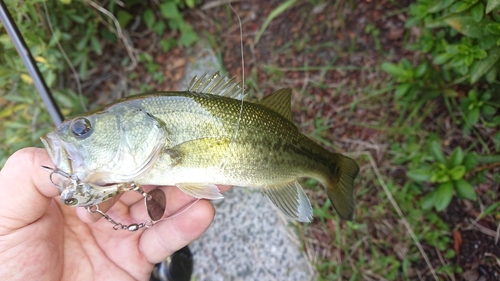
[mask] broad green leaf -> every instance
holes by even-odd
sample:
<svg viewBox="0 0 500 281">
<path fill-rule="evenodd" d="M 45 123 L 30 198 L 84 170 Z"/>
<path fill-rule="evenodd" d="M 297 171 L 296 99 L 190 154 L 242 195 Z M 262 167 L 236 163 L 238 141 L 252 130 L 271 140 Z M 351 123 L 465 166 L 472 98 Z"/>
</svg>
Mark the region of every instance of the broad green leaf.
<svg viewBox="0 0 500 281">
<path fill-rule="evenodd" d="M 457 67 L 455 70 L 462 75 L 464 75 L 468 74 L 469 70 L 468 66 L 464 65 Z"/>
<path fill-rule="evenodd" d="M 453 4 L 450 8 L 450 12 L 453 13 L 458 13 L 462 12 L 466 10 L 476 3 L 479 0 L 473 0 L 471 1 L 458 1 Z"/>
<path fill-rule="evenodd" d="M 102 49 L 101 44 L 97 38 L 98 37 L 91 37 L 90 42 L 93 50 L 99 55 L 103 54 L 102 53 Z"/>
<path fill-rule="evenodd" d="M 471 200 L 476 200 L 476 194 L 474 189 L 470 184 L 470 183 L 462 179 L 461 179 L 454 182 L 457 194 L 459 198 L 463 198 Z"/>
<path fill-rule="evenodd" d="M 477 90 L 473 89 L 468 92 L 468 97 L 470 100 L 471 101 L 477 101 L 478 99 L 478 95 Z"/>
<path fill-rule="evenodd" d="M 431 152 L 434 157 L 436 160 L 437 161 L 441 163 L 446 164 L 446 160 L 442 151 L 440 142 L 438 141 L 432 141 L 431 145 L 430 146 Z"/>
<path fill-rule="evenodd" d="M 500 23 L 496 23 L 496 22 L 494 23 L 490 23 L 486 24 L 486 30 L 490 33 L 496 35 L 500 35 Z"/>
<path fill-rule="evenodd" d="M 452 58 L 454 57 L 454 55 L 446 52 L 441 54 L 440 54 L 434 57 L 433 62 L 434 64 L 441 65 L 447 62 Z"/>
<path fill-rule="evenodd" d="M 182 17 L 175 2 L 167 2 L 160 5 L 160 11 L 163 17 L 167 19 L 178 19 L 182 18 Z"/>
<path fill-rule="evenodd" d="M 440 11 L 450 6 L 456 0 L 441 0 L 439 1 L 433 1 L 435 2 L 431 5 L 429 7 L 427 11 L 429 13 L 435 13 Z"/>
<path fill-rule="evenodd" d="M 483 115 L 484 116 L 492 116 L 496 113 L 497 109 L 495 107 L 488 105 L 483 105 L 481 108 L 481 112 Z"/>
<path fill-rule="evenodd" d="M 410 83 L 399 84 L 395 91 L 395 98 L 400 98 L 404 96 L 408 91 L 410 89 L 411 85 Z"/>
<path fill-rule="evenodd" d="M 439 183 L 448 182 L 451 180 L 450 175 L 446 172 L 448 171 L 441 170 L 443 171 L 438 171 L 431 175 L 430 182 L 435 183 Z"/>
<path fill-rule="evenodd" d="M 481 95 L 480 100 L 485 102 L 489 101 L 492 96 L 492 95 L 490 91 L 486 91 L 488 92 L 485 92 Z"/>
<path fill-rule="evenodd" d="M 56 79 L 56 75 L 55 75 L 54 71 L 49 71 L 45 73 L 44 74 L 47 86 L 49 87 L 53 87 L 54 83 Z"/>
<path fill-rule="evenodd" d="M 449 173 L 451 179 L 455 181 L 462 179 L 466 172 L 466 170 L 465 166 L 462 165 L 451 168 L 448 172 L 448 175 Z"/>
<path fill-rule="evenodd" d="M 191 45 L 199 39 L 198 35 L 192 30 L 187 30 L 181 33 L 181 37 L 179 38 L 179 42 L 181 45 L 186 47 Z"/>
<path fill-rule="evenodd" d="M 425 73 L 427 69 L 427 63 L 424 62 L 417 66 L 417 68 L 415 70 L 415 77 L 419 78 L 423 76 Z"/>
<path fill-rule="evenodd" d="M 408 59 L 404 58 L 401 61 L 401 63 L 404 68 L 405 69 L 409 69 L 413 68 L 413 65 L 412 64 Z"/>
<path fill-rule="evenodd" d="M 453 17 L 443 20 L 454 29 L 459 32 L 469 37 L 474 38 L 479 38 L 483 37 L 484 24 L 480 22 L 476 22 L 473 17 L 467 16 L 460 17 Z"/>
<path fill-rule="evenodd" d="M 381 69 L 384 71 L 390 74 L 395 77 L 399 77 L 402 71 L 398 65 L 392 63 L 386 62 L 384 62 L 383 64 L 382 62 Z"/>
<path fill-rule="evenodd" d="M 482 38 L 477 46 L 482 49 L 484 50 L 488 50 L 497 45 L 497 41 L 499 40 L 499 36 L 498 36 L 490 34 L 488 35 L 486 35 Z"/>
<path fill-rule="evenodd" d="M 463 163 L 466 168 L 467 171 L 469 171 L 476 167 L 478 162 L 477 155 L 476 153 L 468 153 L 464 158 Z"/>
<path fill-rule="evenodd" d="M 496 82 L 496 78 L 498 73 L 498 68 L 496 67 L 492 67 L 487 73 L 485 76 L 486 79 L 488 83 L 493 84 Z"/>
<path fill-rule="evenodd" d="M 186 5 L 190 8 L 194 8 L 195 4 L 195 0 L 185 0 Z"/>
<path fill-rule="evenodd" d="M 480 2 L 481 3 L 479 3 L 473 7 L 472 7 L 470 11 L 471 15 L 476 22 L 480 22 L 482 19 L 484 15 L 484 4 Z"/>
<path fill-rule="evenodd" d="M 447 88 L 443 90 L 443 95 L 447 97 L 457 97 L 459 94 L 456 90 L 448 88 Z"/>
<path fill-rule="evenodd" d="M 82 24 L 84 24 L 86 20 L 86 18 L 77 14 L 70 14 L 69 17 L 76 22 Z"/>
<path fill-rule="evenodd" d="M 173 38 L 168 38 L 170 39 L 161 39 L 160 42 L 159 42 L 163 52 L 165 52 L 169 51 L 169 50 L 177 45 L 177 41 Z"/>
<path fill-rule="evenodd" d="M 119 10 L 117 13 L 117 19 L 119 23 L 122 28 L 125 28 L 132 19 L 133 17 L 132 15 L 124 10 Z"/>
<path fill-rule="evenodd" d="M 56 44 L 61 38 L 61 31 L 59 29 L 55 29 L 54 33 L 53 33 L 48 45 L 48 47 L 52 47 L 56 45 Z"/>
<path fill-rule="evenodd" d="M 150 29 L 152 28 L 154 23 L 155 23 L 155 16 L 152 10 L 150 9 L 146 9 L 143 14 L 142 17 L 142 18 L 146 24 L 146 26 Z"/>
<path fill-rule="evenodd" d="M 500 5 L 500 0 L 488 0 L 486 8 L 486 14 L 488 14 L 489 13 Z"/>
<path fill-rule="evenodd" d="M 435 200 L 436 191 L 434 189 L 433 191 L 429 192 L 426 196 L 422 198 L 421 203 L 422 208 L 425 210 L 429 210 L 434 206 Z"/>
<path fill-rule="evenodd" d="M 419 169 L 415 170 L 410 170 L 407 174 L 408 177 L 413 180 L 418 182 L 422 182 L 430 180 L 431 174 L 432 173 L 428 170 L 422 169 Z"/>
<path fill-rule="evenodd" d="M 166 28 L 166 23 L 162 20 L 154 23 L 152 29 L 157 35 L 163 35 L 164 32 Z"/>
<path fill-rule="evenodd" d="M 475 48 L 474 53 L 474 54 L 473 58 L 481 60 L 482 59 L 486 58 L 488 54 L 487 53 L 487 52 L 481 49 L 477 48 Z"/>
<path fill-rule="evenodd" d="M 462 164 L 464 158 L 464 154 L 462 149 L 459 147 L 458 147 L 454 149 L 450 157 L 449 167 L 454 167 L 459 165 Z"/>
<path fill-rule="evenodd" d="M 441 211 L 445 209 L 449 204 L 453 196 L 454 187 L 453 182 L 446 182 L 439 185 L 436 190 L 434 206 L 435 206 L 436 210 Z"/>
<path fill-rule="evenodd" d="M 480 115 L 480 111 L 479 108 L 475 107 L 473 109 L 469 111 L 466 115 L 467 117 L 467 121 L 468 121 L 470 125 L 476 124 L 479 120 Z"/>
<path fill-rule="evenodd" d="M 465 64 L 466 66 L 470 66 L 474 61 L 474 57 L 471 53 L 470 55 L 464 57 L 465 59 Z"/>
</svg>

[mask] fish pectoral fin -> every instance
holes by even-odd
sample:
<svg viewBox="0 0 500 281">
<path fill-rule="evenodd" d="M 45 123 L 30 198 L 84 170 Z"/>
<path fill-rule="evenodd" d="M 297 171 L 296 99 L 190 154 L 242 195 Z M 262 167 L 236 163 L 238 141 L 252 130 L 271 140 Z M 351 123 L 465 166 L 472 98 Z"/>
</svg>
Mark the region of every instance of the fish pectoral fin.
<svg viewBox="0 0 500 281">
<path fill-rule="evenodd" d="M 262 188 L 262 193 L 268 196 L 273 203 L 284 213 L 288 216 L 299 221 L 304 222 L 310 222 L 312 218 L 312 208 L 309 200 L 303 189 L 299 183 L 295 179 L 295 181 L 282 184 L 282 185 L 269 186 Z"/>
<path fill-rule="evenodd" d="M 196 198 L 201 198 L 213 200 L 214 199 L 222 199 L 223 197 L 220 192 L 218 188 L 215 184 L 203 183 L 179 183 L 175 185 L 180 189 L 180 190 L 189 195 Z"/>
<path fill-rule="evenodd" d="M 190 140 L 177 145 L 164 151 L 172 158 L 172 166 L 179 165 L 198 165 L 202 163 L 217 163 L 221 161 L 216 158 L 219 157 L 223 157 L 229 146 L 230 142 L 230 138 L 220 137 L 213 137 L 209 138 L 205 138 Z"/>
</svg>

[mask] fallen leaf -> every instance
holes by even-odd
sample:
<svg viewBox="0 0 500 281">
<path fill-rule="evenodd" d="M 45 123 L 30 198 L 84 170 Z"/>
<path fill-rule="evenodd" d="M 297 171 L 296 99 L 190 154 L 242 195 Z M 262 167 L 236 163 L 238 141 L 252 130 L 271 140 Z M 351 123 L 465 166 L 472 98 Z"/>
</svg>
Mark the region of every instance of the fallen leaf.
<svg viewBox="0 0 500 281">
<path fill-rule="evenodd" d="M 463 242 L 461 233 L 459 229 L 458 228 L 453 231 L 453 237 L 454 243 L 453 241 L 454 250 L 456 254 L 458 260 L 458 258 L 460 253 L 460 249 L 462 245 Z"/>
</svg>

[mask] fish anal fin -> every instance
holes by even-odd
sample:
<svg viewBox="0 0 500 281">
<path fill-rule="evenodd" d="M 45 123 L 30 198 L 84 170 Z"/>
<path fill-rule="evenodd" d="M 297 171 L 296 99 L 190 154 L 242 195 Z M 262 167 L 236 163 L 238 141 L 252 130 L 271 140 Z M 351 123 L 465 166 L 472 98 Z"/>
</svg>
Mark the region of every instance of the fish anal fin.
<svg viewBox="0 0 500 281">
<path fill-rule="evenodd" d="M 189 195 L 196 198 L 212 199 L 222 199 L 223 197 L 220 192 L 218 188 L 215 184 L 203 183 L 177 183 L 176 185 L 180 190 Z"/>
<path fill-rule="evenodd" d="M 292 93 L 290 88 L 284 88 L 274 92 L 270 95 L 264 98 L 257 103 L 268 108 L 278 113 L 289 121 L 293 121 L 291 109 L 291 97 Z"/>
<path fill-rule="evenodd" d="M 297 220 L 303 222 L 310 222 L 312 218 L 312 208 L 309 200 L 303 189 L 299 183 L 295 179 L 294 181 L 278 185 L 264 187 L 262 190 L 262 193 L 268 196 L 275 206 L 277 206 L 283 213 L 289 217 Z"/>
</svg>

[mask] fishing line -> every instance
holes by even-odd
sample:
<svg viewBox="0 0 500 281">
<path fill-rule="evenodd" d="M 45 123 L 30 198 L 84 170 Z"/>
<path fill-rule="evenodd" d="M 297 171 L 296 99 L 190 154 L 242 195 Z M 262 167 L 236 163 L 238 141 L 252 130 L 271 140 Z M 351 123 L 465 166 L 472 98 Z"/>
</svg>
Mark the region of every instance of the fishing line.
<svg viewBox="0 0 500 281">
<path fill-rule="evenodd" d="M 183 208 L 170 216 L 163 218 L 160 219 L 156 221 L 153 222 L 156 223 L 157 223 L 161 221 L 174 218 L 182 214 L 192 207 L 198 202 L 202 199 L 201 198 L 197 198 L 196 200 L 189 205 Z"/>
<path fill-rule="evenodd" d="M 239 15 L 236 10 L 232 6 L 230 1 L 227 2 L 231 9 L 235 14 L 238 20 L 239 25 L 240 37 L 240 47 L 241 55 L 242 77 L 242 84 L 240 97 L 241 99 L 240 110 L 237 123 L 235 129 L 232 140 L 231 139 L 231 143 L 232 145 L 235 140 L 238 132 L 243 110 L 244 101 L 245 89 L 245 71 L 244 56 L 244 52 L 242 34 L 242 23 Z"/>
<path fill-rule="evenodd" d="M 237 123 L 236 123 L 233 135 L 229 144 L 228 150 L 225 154 L 221 161 L 220 166 L 223 171 L 226 165 L 227 160 L 230 155 L 234 143 L 237 137 L 238 132 L 241 121 L 243 111 L 245 91 L 245 72 L 244 55 L 242 25 L 241 18 L 237 12 L 232 6 L 230 1 L 227 1 L 227 3 L 231 9 L 235 14 L 238 20 L 240 35 L 240 48 L 241 54 L 242 80 L 240 97 L 241 101 Z"/>
</svg>

